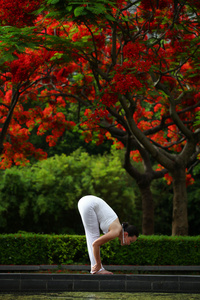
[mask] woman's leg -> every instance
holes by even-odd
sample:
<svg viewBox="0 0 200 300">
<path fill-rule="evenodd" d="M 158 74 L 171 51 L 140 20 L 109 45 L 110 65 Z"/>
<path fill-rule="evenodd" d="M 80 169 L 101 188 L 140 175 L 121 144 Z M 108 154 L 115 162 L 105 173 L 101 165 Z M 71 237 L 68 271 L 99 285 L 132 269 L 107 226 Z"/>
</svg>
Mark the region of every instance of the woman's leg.
<svg viewBox="0 0 200 300">
<path fill-rule="evenodd" d="M 96 264 L 95 257 L 94 259 L 93 249 L 92 245 L 94 241 L 100 237 L 99 223 L 97 217 L 97 216 L 94 210 L 94 204 L 91 200 L 91 196 L 87 197 L 86 195 L 85 197 L 81 198 L 78 204 L 78 207 L 82 220 L 85 231 L 86 238 L 88 251 L 91 264 L 91 268 Z"/>
</svg>

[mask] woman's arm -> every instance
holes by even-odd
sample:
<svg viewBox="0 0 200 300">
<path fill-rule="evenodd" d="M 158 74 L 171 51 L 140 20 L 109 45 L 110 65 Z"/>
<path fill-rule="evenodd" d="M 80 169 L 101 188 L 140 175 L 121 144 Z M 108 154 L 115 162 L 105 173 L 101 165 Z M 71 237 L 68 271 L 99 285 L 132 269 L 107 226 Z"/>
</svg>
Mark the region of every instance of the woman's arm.
<svg viewBox="0 0 200 300">
<path fill-rule="evenodd" d="M 119 236 L 120 232 L 119 229 L 115 229 L 117 230 L 112 230 L 110 231 L 93 242 L 93 249 L 94 257 L 96 261 L 96 263 L 92 268 L 92 272 L 94 272 L 94 273 L 100 270 L 101 266 L 100 250 L 100 246 L 113 239 Z"/>
</svg>

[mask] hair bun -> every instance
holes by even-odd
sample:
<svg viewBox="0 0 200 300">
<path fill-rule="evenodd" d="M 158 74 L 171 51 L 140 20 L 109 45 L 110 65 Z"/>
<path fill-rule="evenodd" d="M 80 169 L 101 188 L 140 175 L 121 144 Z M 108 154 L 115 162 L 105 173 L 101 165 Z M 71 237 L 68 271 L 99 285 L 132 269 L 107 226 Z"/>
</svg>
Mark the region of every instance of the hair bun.
<svg viewBox="0 0 200 300">
<path fill-rule="evenodd" d="M 123 229 L 125 230 L 129 225 L 129 223 L 127 222 L 123 222 L 122 225 Z"/>
</svg>

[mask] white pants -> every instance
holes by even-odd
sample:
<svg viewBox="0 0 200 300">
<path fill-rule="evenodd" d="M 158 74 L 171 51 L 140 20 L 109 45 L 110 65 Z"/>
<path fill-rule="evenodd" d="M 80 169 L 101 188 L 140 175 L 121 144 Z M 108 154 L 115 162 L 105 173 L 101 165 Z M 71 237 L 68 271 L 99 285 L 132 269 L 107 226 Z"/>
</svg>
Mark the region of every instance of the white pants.
<svg viewBox="0 0 200 300">
<path fill-rule="evenodd" d="M 88 251 L 89 256 L 91 264 L 91 269 L 96 263 L 93 252 L 93 247 L 92 245 L 94 241 L 100 237 L 99 221 L 98 220 L 97 215 L 94 210 L 93 203 L 90 201 L 82 201 L 80 200 L 78 204 L 78 207 L 82 220 L 85 231 L 86 238 Z"/>
</svg>

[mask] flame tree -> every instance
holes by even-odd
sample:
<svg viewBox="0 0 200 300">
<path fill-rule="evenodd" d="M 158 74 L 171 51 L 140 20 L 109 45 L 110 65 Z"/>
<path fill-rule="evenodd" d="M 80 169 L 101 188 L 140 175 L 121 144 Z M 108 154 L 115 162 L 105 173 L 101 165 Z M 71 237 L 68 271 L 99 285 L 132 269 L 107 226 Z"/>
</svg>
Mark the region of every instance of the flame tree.
<svg viewBox="0 0 200 300">
<path fill-rule="evenodd" d="M 46 137 L 51 146 L 68 126 L 74 126 L 63 112 L 67 105 L 77 103 L 79 118 L 77 126 L 81 129 L 86 141 L 96 140 L 97 144 L 103 142 L 105 137 L 111 139 L 119 147 L 126 147 L 125 168 L 136 180 L 143 196 L 143 209 L 144 215 L 143 232 L 147 234 L 152 233 L 153 223 L 152 213 L 153 209 L 150 186 L 153 179 L 159 178 L 168 172 L 167 178 L 172 181 L 174 193 L 172 235 L 188 235 L 187 204 L 187 183 L 192 181 L 187 171 L 199 156 L 199 128 L 194 126 L 195 117 L 199 109 L 199 35 L 199 1 L 168 0 L 116 1 L 78 1 L 70 2 L 58 0 L 49 0 L 44 2 L 35 15 L 32 42 L 38 46 L 33 53 L 43 59 L 44 51 L 49 58 L 33 66 L 36 70 L 27 77 L 33 76 L 30 88 L 19 90 L 21 102 L 28 98 L 33 102 L 34 94 L 39 103 L 31 109 L 21 111 L 20 115 L 23 119 L 20 123 L 16 116 L 12 118 L 13 126 L 9 126 L 10 136 L 12 136 L 13 128 L 18 126 L 19 130 L 30 130 L 35 123 L 39 124 L 38 133 L 42 134 L 48 129 L 52 129 L 52 135 Z M 25 57 L 31 47 L 26 39 L 25 43 L 26 49 L 22 54 L 15 54 L 21 49 L 13 49 L 16 45 L 9 48 L 10 53 L 14 53 L 11 62 L 3 61 L 2 84 L 4 93 L 2 97 L 2 108 L 10 110 L 10 99 L 7 104 L 5 92 L 13 93 L 13 86 L 26 83 L 27 75 L 19 77 L 14 83 L 12 64 L 20 63 L 20 56 Z M 144 171 L 139 172 L 132 159 L 143 161 Z M 9 160 L 11 154 L 5 152 L 11 143 L 4 139 L 7 146 L 2 155 Z M 16 25 L 13 20 L 9 21 L 2 13 L 2 25 L 6 23 Z M 42 112 L 37 111 L 43 103 L 44 99 L 48 99 Z M 157 169 L 153 169 L 152 162 L 157 162 Z M 9 41 L 5 42 L 2 47 L 9 47 Z M 6 122 L 3 112 L 1 122 Z M 15 112 L 20 106 L 19 100 Z M 6 132 L 8 140 L 8 128 Z M 20 33 L 24 36 L 21 28 Z M 35 115 L 30 115 L 34 111 Z"/>
</svg>

